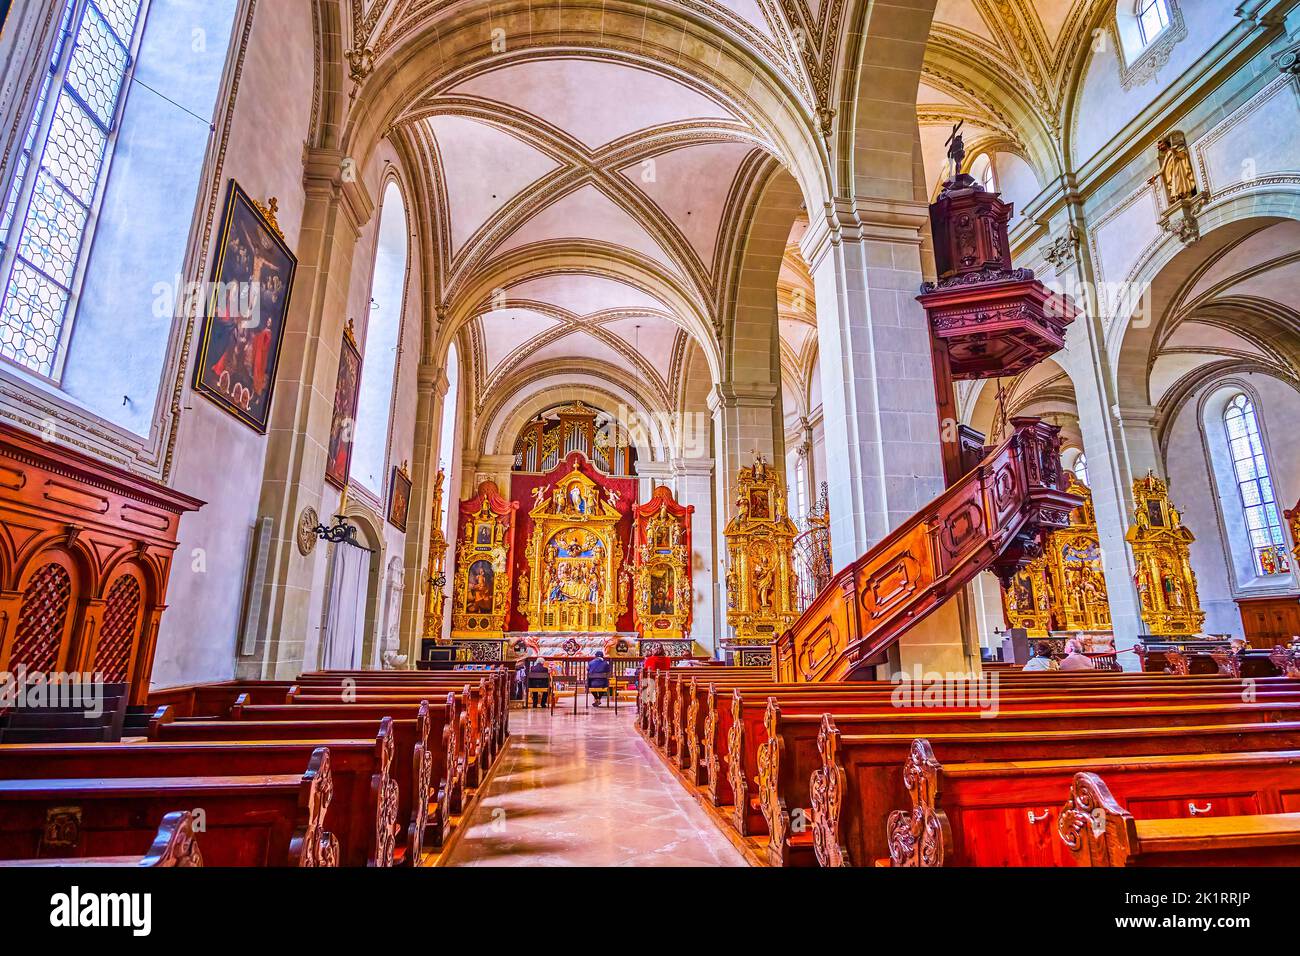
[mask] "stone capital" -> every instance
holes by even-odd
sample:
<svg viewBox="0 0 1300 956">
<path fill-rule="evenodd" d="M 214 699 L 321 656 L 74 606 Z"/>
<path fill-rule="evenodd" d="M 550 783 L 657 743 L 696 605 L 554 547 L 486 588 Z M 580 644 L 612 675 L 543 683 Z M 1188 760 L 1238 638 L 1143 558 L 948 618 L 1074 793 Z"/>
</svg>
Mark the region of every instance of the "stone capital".
<svg viewBox="0 0 1300 956">
<path fill-rule="evenodd" d="M 1117 420 L 1127 426 L 1131 427 L 1138 426 L 1154 428 L 1156 423 L 1157 411 L 1152 405 L 1123 405 L 1117 404 L 1112 406 L 1112 412 Z"/>
<path fill-rule="evenodd" d="M 833 247 L 845 242 L 866 241 L 919 245 L 929 224 L 929 206 L 923 202 L 867 197 L 850 200 L 838 200 L 826 205 L 823 216 L 810 216 L 810 224 L 801 242 L 801 250 L 810 267 L 814 270 Z"/>
<path fill-rule="evenodd" d="M 340 150 L 307 146 L 304 150 L 304 186 L 308 196 L 325 197 L 340 204 L 349 224 L 357 236 L 375 213 L 375 201 L 362 181 L 354 160 Z"/>
<path fill-rule="evenodd" d="M 421 364 L 418 369 L 417 377 L 418 389 L 425 392 L 431 392 L 440 397 L 446 397 L 450 388 L 450 383 L 444 367 L 432 364 Z"/>
<path fill-rule="evenodd" d="M 714 468 L 715 460 L 710 458 L 676 458 L 671 461 L 673 475 L 679 477 L 699 477 L 708 478 L 712 476 Z"/>
<path fill-rule="evenodd" d="M 750 383 L 724 382 L 715 386 L 708 395 L 708 404 L 710 411 L 715 413 L 723 408 L 770 408 L 775 401 L 779 390 L 778 384 L 767 382 L 758 382 Z"/>
</svg>

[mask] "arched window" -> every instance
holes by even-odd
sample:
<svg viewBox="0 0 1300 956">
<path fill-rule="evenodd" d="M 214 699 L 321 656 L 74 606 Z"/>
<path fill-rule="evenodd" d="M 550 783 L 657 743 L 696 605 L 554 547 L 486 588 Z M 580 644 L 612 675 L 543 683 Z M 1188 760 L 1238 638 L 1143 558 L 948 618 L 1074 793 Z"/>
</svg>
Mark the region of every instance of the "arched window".
<svg viewBox="0 0 1300 956">
<path fill-rule="evenodd" d="M 992 192 L 998 192 L 998 185 L 996 171 L 988 154 L 982 154 L 972 163 L 971 174 L 980 184 L 985 191 Z"/>
<path fill-rule="evenodd" d="M 1086 455 L 1080 452 L 1073 464 L 1073 471 L 1079 482 L 1086 486 L 1089 486 Z"/>
<path fill-rule="evenodd" d="M 1169 26 L 1170 18 L 1167 0 L 1137 0 L 1137 20 L 1143 46 L 1149 45 Z"/>
<path fill-rule="evenodd" d="M 354 439 L 353 477 L 366 489 L 381 498 L 386 482 L 387 443 L 405 299 L 408 251 L 408 221 L 402 193 L 395 183 L 390 182 L 384 195 L 371 291 L 370 314 L 366 327 L 362 374 Z"/>
<path fill-rule="evenodd" d="M 108 161 L 114 145 L 142 7 L 142 0 L 113 0 L 105 3 L 69 0 L 38 94 L 36 108 L 15 167 L 15 177 L 0 220 L 0 265 L 4 294 L 0 312 L 0 356 L 46 378 L 59 379 L 71 328 L 71 310 Z"/>
<path fill-rule="evenodd" d="M 1246 394 L 1240 392 L 1228 402 L 1223 415 L 1234 474 L 1246 521 L 1246 527 L 1259 572 L 1264 575 L 1286 573 L 1289 569 L 1279 512 L 1260 434 L 1257 416 L 1253 404 Z"/>
</svg>

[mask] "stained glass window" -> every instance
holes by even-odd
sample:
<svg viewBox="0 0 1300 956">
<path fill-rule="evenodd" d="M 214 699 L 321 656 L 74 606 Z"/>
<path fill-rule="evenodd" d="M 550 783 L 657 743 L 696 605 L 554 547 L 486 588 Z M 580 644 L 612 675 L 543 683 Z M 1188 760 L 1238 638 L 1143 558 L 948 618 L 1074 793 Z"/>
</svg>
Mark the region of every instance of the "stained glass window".
<svg viewBox="0 0 1300 956">
<path fill-rule="evenodd" d="M 69 330 L 69 307 L 106 161 L 112 145 L 131 57 L 132 42 L 140 19 L 142 0 L 69 0 L 51 55 L 0 224 L 4 298 L 0 310 L 0 355 L 44 377 L 57 378 Z"/>
<path fill-rule="evenodd" d="M 1250 399 L 1243 393 L 1237 395 L 1228 403 L 1224 415 L 1230 454 L 1245 517 L 1246 529 L 1259 573 L 1267 575 L 1286 573 L 1290 570 L 1279 512 L 1261 439 L 1256 412 Z"/>
</svg>

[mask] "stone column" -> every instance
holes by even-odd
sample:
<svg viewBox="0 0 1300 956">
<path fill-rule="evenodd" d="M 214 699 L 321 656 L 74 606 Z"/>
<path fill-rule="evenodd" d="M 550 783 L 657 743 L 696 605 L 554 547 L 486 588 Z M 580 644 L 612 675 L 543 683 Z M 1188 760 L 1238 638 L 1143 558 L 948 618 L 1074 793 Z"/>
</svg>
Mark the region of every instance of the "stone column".
<svg viewBox="0 0 1300 956">
<path fill-rule="evenodd" d="M 305 558 L 297 548 L 298 516 L 309 506 L 325 517 L 335 512 L 339 494 L 323 482 L 343 332 L 348 314 L 348 293 L 356 244 L 362 229 L 374 213 L 374 202 L 361 180 L 343 176 L 345 155 L 339 150 L 307 148 L 304 158 L 305 205 L 298 247 L 299 261 L 292 304 L 286 322 L 268 440 L 259 514 L 273 517 L 274 531 L 264 603 L 263 628 L 256 657 L 238 661 L 237 676 L 273 679 L 295 676 L 301 669 L 308 630 L 313 624 L 313 585 L 323 581 L 329 549 L 318 546 Z"/>
<path fill-rule="evenodd" d="M 435 516 L 431 513 L 434 481 L 438 468 L 444 402 L 449 388 L 449 381 L 444 369 L 438 365 L 422 362 L 417 371 L 417 396 L 416 427 L 411 469 L 412 485 L 404 558 L 406 577 L 402 600 L 401 646 L 398 652 L 407 656 L 408 665 L 413 667 L 420 654 L 420 641 L 423 634 L 429 564 L 429 540 Z M 444 485 L 444 508 L 451 496 Z"/>
<path fill-rule="evenodd" d="M 929 222 L 926 204 L 908 201 L 862 200 L 855 204 L 843 203 L 814 218 L 801 244 L 815 280 L 827 457 L 826 474 L 830 501 L 833 562 L 836 569 L 845 568 L 945 489 L 928 318 L 916 300 L 922 281 L 922 235 Z M 930 670 L 963 671 L 972 666 L 963 634 L 967 625 L 953 600 L 900 640 L 897 663 L 906 669 L 918 662 Z"/>
<path fill-rule="evenodd" d="M 714 459 L 674 459 L 672 465 L 676 496 L 680 504 L 693 506 L 691 570 L 695 593 L 692 632 L 692 639 L 715 657 L 719 657 L 724 624 L 720 611 L 725 605 L 725 595 L 720 595 L 721 584 L 724 580 L 718 553 L 715 548 L 715 531 L 713 488 L 714 482 Z"/>
<path fill-rule="evenodd" d="M 1132 508 L 1132 481 L 1153 467 L 1161 473 L 1153 428 L 1154 409 L 1132 408 L 1123 415 L 1116 404 L 1114 376 L 1106 346 L 1101 303 L 1097 300 L 1082 210 L 1073 207 L 1070 226 L 1056 258 L 1058 284 L 1073 297 L 1081 312 L 1067 332 L 1066 349 L 1054 357 L 1069 375 L 1074 386 L 1080 429 L 1087 461 L 1114 634 L 1120 651 L 1131 647 L 1144 628 L 1140 619 L 1138 595 L 1133 581 L 1134 565 L 1125 537 Z M 1121 655 L 1119 660 L 1126 669 L 1138 667 L 1135 655 Z"/>
</svg>

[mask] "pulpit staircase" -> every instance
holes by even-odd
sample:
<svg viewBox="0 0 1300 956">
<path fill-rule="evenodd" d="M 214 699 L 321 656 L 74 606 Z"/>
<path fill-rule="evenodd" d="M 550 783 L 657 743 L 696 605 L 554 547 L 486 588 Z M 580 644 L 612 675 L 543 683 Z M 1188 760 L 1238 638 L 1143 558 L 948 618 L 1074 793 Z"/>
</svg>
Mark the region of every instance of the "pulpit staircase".
<svg viewBox="0 0 1300 956">
<path fill-rule="evenodd" d="M 958 441 L 944 441 L 943 454 L 949 488 L 848 567 L 841 569 L 772 648 L 775 679 L 790 682 L 824 682 L 869 678 L 901 636 L 953 597 L 982 571 L 992 570 L 1005 585 L 1015 573 L 1041 554 L 1045 535 L 1068 524 L 1070 513 L 1082 500 L 1066 491 L 1060 459 L 1059 429 L 1035 418 L 1012 418 L 1010 436 L 996 449 L 983 449 L 983 437 L 964 427 Z M 1070 301 L 1049 291 L 1029 270 L 1012 268 L 1007 228 L 1013 208 L 964 173 L 949 181 L 930 211 L 939 281 L 925 285 L 919 298 L 930 320 L 940 424 L 957 420 L 953 381 L 1017 375 L 1063 347 L 1065 330 L 1077 313 Z M 965 156 L 960 137 L 954 130 L 954 167 L 959 169 Z"/>
</svg>

